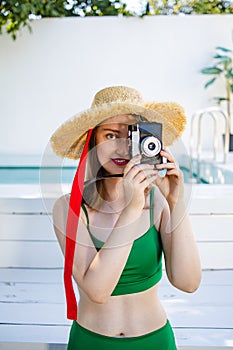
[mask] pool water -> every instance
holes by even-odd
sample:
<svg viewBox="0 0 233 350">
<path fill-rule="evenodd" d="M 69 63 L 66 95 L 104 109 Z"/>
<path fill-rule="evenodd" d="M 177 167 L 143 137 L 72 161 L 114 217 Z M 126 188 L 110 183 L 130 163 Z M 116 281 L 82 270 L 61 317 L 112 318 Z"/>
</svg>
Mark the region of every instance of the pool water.
<svg viewBox="0 0 233 350">
<path fill-rule="evenodd" d="M 75 167 L 44 167 L 42 168 L 38 166 L 34 166 L 30 167 L 30 166 L 21 167 L 15 166 L 17 167 L 0 167 L 0 183 L 5 184 L 25 184 L 29 183 L 29 184 L 52 183 L 71 183 L 74 177 L 76 169 Z"/>
<path fill-rule="evenodd" d="M 62 168 L 58 167 L 44 167 L 42 168 L 38 166 L 34 166 L 30 167 L 30 166 L 21 167 L 17 166 L 11 167 L 0 167 L 0 184 L 29 184 L 52 183 L 72 183 L 76 171 L 76 167 L 67 166 Z M 187 184 L 189 181 L 189 170 L 186 168 L 180 168 L 183 172 L 184 176 L 184 180 Z M 208 182 L 202 181 L 204 183 Z"/>
<path fill-rule="evenodd" d="M 51 166 L 47 166 L 41 167 L 36 165 L 31 166 L 27 165 L 23 166 L 15 165 L 17 166 L 10 166 L 0 166 L 0 184 L 29 184 L 52 183 L 58 183 L 71 184 L 73 180 L 76 170 L 76 166 L 66 165 L 61 166 L 63 167 Z M 203 184 L 233 184 L 233 170 L 225 169 L 219 165 L 215 163 L 211 162 L 204 162 L 200 163 L 199 172 L 200 175 L 197 181 L 197 163 L 193 162 L 193 172 L 192 177 L 188 166 L 180 167 L 184 175 L 184 183 L 197 182 Z"/>
</svg>

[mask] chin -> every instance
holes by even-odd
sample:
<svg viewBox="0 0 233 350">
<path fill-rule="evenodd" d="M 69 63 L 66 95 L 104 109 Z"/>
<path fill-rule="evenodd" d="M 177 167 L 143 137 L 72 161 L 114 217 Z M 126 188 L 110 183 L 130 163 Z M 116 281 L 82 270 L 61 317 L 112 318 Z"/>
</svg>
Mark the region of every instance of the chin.
<svg viewBox="0 0 233 350">
<path fill-rule="evenodd" d="M 111 166 L 104 166 L 105 171 L 109 174 L 111 175 L 118 174 L 122 174 L 124 173 L 124 169 L 122 166 L 122 168 L 115 166 L 114 168 L 111 164 Z"/>
</svg>

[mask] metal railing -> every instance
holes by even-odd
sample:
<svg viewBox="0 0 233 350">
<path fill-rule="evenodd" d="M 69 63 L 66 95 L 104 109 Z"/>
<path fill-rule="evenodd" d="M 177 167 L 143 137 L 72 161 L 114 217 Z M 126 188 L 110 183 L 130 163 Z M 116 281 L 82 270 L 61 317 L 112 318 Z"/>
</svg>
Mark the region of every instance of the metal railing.
<svg viewBox="0 0 233 350">
<path fill-rule="evenodd" d="M 229 150 L 229 141 L 230 129 L 228 117 L 226 113 L 222 108 L 218 107 L 211 107 L 195 112 L 192 117 L 191 122 L 190 146 L 190 165 L 189 178 L 192 179 L 193 177 L 193 171 L 194 149 L 194 125 L 196 118 L 198 121 L 198 127 L 197 132 L 198 130 L 197 141 L 197 182 L 200 182 L 200 165 L 202 146 L 202 132 L 203 120 L 206 116 L 212 118 L 214 122 L 214 128 L 213 151 L 213 157 L 215 161 L 217 161 L 218 141 L 218 124 L 219 116 L 223 117 L 225 122 L 225 135 L 223 151 L 223 162 L 226 163 Z"/>
</svg>

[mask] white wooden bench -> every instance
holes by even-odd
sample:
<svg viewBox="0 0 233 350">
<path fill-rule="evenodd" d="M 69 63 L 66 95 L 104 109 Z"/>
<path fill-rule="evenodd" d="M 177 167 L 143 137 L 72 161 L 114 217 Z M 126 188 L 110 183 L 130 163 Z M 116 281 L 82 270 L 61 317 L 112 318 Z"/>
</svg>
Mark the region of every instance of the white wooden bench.
<svg viewBox="0 0 233 350">
<path fill-rule="evenodd" d="M 52 349 L 56 343 L 56 349 L 65 349 L 71 323 L 66 318 L 65 301 L 63 283 L 63 258 L 52 227 L 51 213 L 54 200 L 53 195 L 48 196 L 45 207 L 39 195 L 35 198 L 29 193 L 23 198 L 6 194 L 6 189 L 0 187 L 0 342 L 15 342 L 48 343 Z M 199 290 L 192 294 L 187 294 L 179 291 L 171 286 L 164 275 L 160 287 L 160 296 L 175 331 L 177 341 L 180 349 L 191 349 L 191 347 L 233 347 L 233 200 L 233 191 L 231 187 L 225 188 L 225 194 L 220 188 L 207 185 L 202 187 L 198 185 L 194 190 L 193 196 L 189 210 L 201 255 L 203 270 L 203 279 Z"/>
</svg>

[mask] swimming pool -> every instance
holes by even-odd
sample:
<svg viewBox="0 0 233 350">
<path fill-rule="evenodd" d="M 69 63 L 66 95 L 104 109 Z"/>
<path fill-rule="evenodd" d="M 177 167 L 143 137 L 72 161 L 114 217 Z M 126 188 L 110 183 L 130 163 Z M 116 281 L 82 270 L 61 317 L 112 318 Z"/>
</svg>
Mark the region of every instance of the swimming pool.
<svg viewBox="0 0 233 350">
<path fill-rule="evenodd" d="M 62 167 L 50 166 L 45 167 L 35 166 L 0 166 L 0 184 L 29 184 L 52 183 L 72 183 L 75 174 L 76 168 L 75 166 L 66 166 Z M 202 162 L 200 165 L 200 178 L 198 182 L 204 184 L 233 184 L 233 170 L 225 169 L 218 164 L 214 164 L 213 162 Z M 193 168 L 193 172 L 191 175 L 189 168 L 186 166 L 181 167 L 182 172 L 183 171 L 185 183 L 193 182 L 197 182 L 197 165 L 194 164 Z"/>
</svg>

